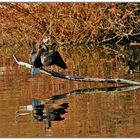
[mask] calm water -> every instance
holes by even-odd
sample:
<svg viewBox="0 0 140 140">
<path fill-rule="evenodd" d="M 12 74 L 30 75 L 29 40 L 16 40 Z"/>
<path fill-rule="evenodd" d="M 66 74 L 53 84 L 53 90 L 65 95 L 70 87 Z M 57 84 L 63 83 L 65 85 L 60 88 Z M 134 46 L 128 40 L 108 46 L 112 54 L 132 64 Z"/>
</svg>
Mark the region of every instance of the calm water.
<svg viewBox="0 0 140 140">
<path fill-rule="evenodd" d="M 0 60 L 0 131 L 0 137 L 140 137 L 140 89 L 121 92 L 114 92 L 109 88 L 110 92 L 104 92 L 103 87 L 120 86 L 116 84 L 88 83 L 77 82 L 66 80 L 40 74 L 34 77 L 30 77 L 29 74 L 30 70 L 19 66 L 14 62 L 13 58 L 4 58 Z M 104 59 L 97 49 L 83 54 L 83 50 L 74 52 L 62 51 L 61 52 L 69 68 L 66 70 L 62 70 L 55 66 L 47 68 L 70 75 L 90 77 L 107 78 L 123 78 L 135 80 L 140 80 L 138 75 L 128 75 L 122 68 L 122 63 L 113 59 Z M 51 99 L 44 107 L 44 109 L 50 118 L 49 124 L 44 121 L 39 121 L 33 117 L 33 112 L 20 112 L 21 116 L 16 116 L 15 112 L 19 110 L 23 106 L 32 105 L 32 98 L 40 100 Z M 18 57 L 23 57 L 19 55 Z"/>
</svg>

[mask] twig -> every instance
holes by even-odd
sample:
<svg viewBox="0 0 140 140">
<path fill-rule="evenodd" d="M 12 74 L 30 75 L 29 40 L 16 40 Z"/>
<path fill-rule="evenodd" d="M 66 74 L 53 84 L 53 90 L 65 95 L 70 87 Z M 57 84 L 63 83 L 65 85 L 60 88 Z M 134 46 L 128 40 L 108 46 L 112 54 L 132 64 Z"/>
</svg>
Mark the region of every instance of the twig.
<svg viewBox="0 0 140 140">
<path fill-rule="evenodd" d="M 116 35 L 110 38 L 104 39 L 98 43 L 106 43 L 110 41 L 114 40 L 120 36 Z"/>
<path fill-rule="evenodd" d="M 94 82 L 109 83 L 116 83 L 120 84 L 135 85 L 140 85 L 140 82 L 133 81 L 124 79 L 104 79 L 98 78 L 78 77 L 68 75 L 62 74 L 64 73 L 60 73 L 53 71 L 46 70 L 44 69 L 40 69 L 40 72 L 47 75 L 56 77 L 69 80 L 83 82 Z M 13 54 L 14 59 L 18 65 L 26 67 L 31 69 L 32 67 L 32 65 L 21 61 L 19 61 L 19 59 Z"/>
<path fill-rule="evenodd" d="M 132 42 L 131 41 L 130 46 L 140 46 L 140 43 L 136 42 Z"/>
</svg>

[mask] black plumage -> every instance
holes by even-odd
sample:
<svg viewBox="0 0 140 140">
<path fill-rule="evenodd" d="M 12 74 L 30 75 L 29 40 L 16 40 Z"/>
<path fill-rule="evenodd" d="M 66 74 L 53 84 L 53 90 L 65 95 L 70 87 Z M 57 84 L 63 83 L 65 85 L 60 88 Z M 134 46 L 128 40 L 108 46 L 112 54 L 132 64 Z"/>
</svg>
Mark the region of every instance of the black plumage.
<svg viewBox="0 0 140 140">
<path fill-rule="evenodd" d="M 60 54 L 57 50 L 49 50 L 48 46 L 46 44 L 42 44 L 40 47 L 39 51 L 37 52 L 35 48 L 32 48 L 32 51 L 30 55 L 30 59 L 29 57 L 31 63 L 32 63 L 34 68 L 42 68 L 43 66 L 47 66 L 56 65 L 60 67 L 61 68 L 66 69 L 67 67 L 67 66 L 64 61 Z"/>
</svg>

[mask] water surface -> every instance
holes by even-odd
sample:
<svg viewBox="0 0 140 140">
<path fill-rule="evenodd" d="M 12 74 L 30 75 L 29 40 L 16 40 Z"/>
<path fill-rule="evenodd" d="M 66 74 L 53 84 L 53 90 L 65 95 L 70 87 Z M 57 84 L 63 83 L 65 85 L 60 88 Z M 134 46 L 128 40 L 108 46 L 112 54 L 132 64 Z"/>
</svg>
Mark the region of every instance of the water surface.
<svg viewBox="0 0 140 140">
<path fill-rule="evenodd" d="M 3 56 L 0 62 L 0 131 L 0 137 L 70 137 L 136 137 L 140 137 L 140 89 L 122 92 L 97 92 L 91 91 L 87 93 L 85 90 L 80 92 L 80 94 L 68 94 L 72 91 L 83 89 L 93 89 L 105 87 L 116 86 L 120 86 L 116 84 L 95 83 L 70 81 L 68 80 L 57 78 L 40 74 L 34 77 L 30 77 L 29 74 L 30 70 L 19 66 L 15 63 L 12 57 L 5 59 Z M 130 75 L 126 73 L 121 62 L 118 61 L 114 58 L 104 58 L 100 52 L 96 49 L 93 49 L 93 51 L 87 51 L 85 54 L 85 51 L 81 49 L 72 52 L 64 50 L 60 51 L 66 62 L 68 66 L 68 70 L 62 70 L 55 66 L 49 67 L 48 69 L 64 73 L 69 75 L 90 77 L 107 78 L 123 78 L 135 80 L 139 81 L 139 74 L 134 74 Z M 31 113 L 17 117 L 15 113 L 21 106 L 31 105 L 33 98 L 41 100 L 47 99 L 51 97 L 56 97 L 55 95 L 59 95 L 57 96 L 62 98 L 54 100 L 45 105 L 45 110 L 49 111 L 53 109 L 58 109 L 62 104 L 66 104 L 68 106 L 59 115 L 64 119 L 58 120 L 51 121 L 51 126 L 47 129 L 45 122 L 36 120 Z M 68 96 L 60 96 L 60 95 L 70 95 Z M 23 58 L 22 55 L 17 57 Z M 28 59 L 24 59 L 25 61 Z"/>
</svg>

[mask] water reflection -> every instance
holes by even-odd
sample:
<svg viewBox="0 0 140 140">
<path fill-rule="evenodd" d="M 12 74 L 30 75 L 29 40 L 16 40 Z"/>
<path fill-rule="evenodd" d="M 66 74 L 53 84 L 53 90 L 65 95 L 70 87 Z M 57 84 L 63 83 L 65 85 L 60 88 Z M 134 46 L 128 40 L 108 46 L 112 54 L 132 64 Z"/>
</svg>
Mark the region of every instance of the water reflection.
<svg viewBox="0 0 140 140">
<path fill-rule="evenodd" d="M 28 70 L 20 67 L 15 63 L 12 57 L 9 59 L 2 59 L 5 61 L 0 60 L 2 68 L 0 68 L 0 83 L 1 87 L 0 92 L 0 136 L 3 137 L 64 137 L 140 137 L 140 114 L 139 110 L 140 106 L 140 90 L 138 86 L 126 87 L 127 86 L 113 87 L 106 87 L 109 86 L 116 86 L 116 84 L 76 82 L 47 76 L 41 74 L 33 78 L 27 77 Z M 90 55 L 83 50 L 83 54 L 79 48 L 80 52 L 74 51 L 65 51 L 65 60 L 69 67 L 68 71 L 63 71 L 56 67 L 49 68 L 48 70 L 52 70 L 64 73 L 68 75 L 90 77 L 97 77 L 107 79 L 122 78 L 136 81 L 140 81 L 139 74 L 134 71 L 134 74 L 129 74 L 125 73 L 124 68 L 127 66 L 122 62 L 116 61 L 113 56 L 105 57 L 96 49 L 93 50 Z M 55 109 L 62 108 L 62 103 L 66 103 L 69 105 L 66 109 L 62 109 L 62 112 L 66 111 L 58 116 L 64 119 L 62 120 L 56 121 L 51 119 L 51 128 L 44 119 L 42 122 L 36 119 L 46 118 L 41 114 L 45 114 L 45 110 L 52 117 L 56 116 Z M 44 104 L 44 109 L 39 107 L 36 114 L 33 112 L 32 101 L 32 97 Z M 21 54 L 17 54 L 22 60 L 26 60 Z M 17 123 L 14 123 L 15 119 L 15 112 L 17 116 Z M 28 110 L 24 109 L 28 106 Z M 34 114 L 38 117 L 34 118 Z M 91 59 L 91 55 L 94 57 Z M 48 111 L 52 109 L 54 111 Z M 56 111 L 60 113 L 60 111 Z M 19 108 L 17 112 L 16 111 Z"/>
<path fill-rule="evenodd" d="M 113 86 L 115 87 L 111 86 L 113 87 L 108 87 L 94 88 L 82 89 L 71 91 L 71 92 L 58 95 L 53 95 L 55 96 L 50 97 L 50 100 L 56 100 L 65 98 L 71 95 L 78 94 L 83 94 L 92 93 L 107 92 L 105 93 L 112 92 L 121 92 L 135 90 L 139 88 L 140 88 L 140 86 L 131 86 L 127 85 L 129 86 Z"/>
<path fill-rule="evenodd" d="M 0 67 L 0 77 L 2 74 L 3 76 L 6 71 L 6 67 Z"/>
<path fill-rule="evenodd" d="M 32 105 L 20 106 L 18 111 L 16 111 L 16 120 L 18 120 L 18 117 L 21 116 L 27 115 L 31 113 L 32 113 L 32 117 L 38 121 L 41 121 L 45 123 L 45 132 L 48 128 L 49 130 L 52 126 L 52 121 L 60 121 L 64 120 L 64 115 L 63 117 L 61 116 L 68 112 L 66 111 L 69 106 L 69 103 L 64 102 L 66 103 L 59 104 L 56 106 L 55 102 L 59 100 L 64 99 L 70 96 L 78 94 L 90 94 L 102 92 L 110 93 L 110 92 L 114 93 L 118 92 L 122 92 L 135 90 L 140 88 L 140 86 L 111 86 L 113 87 L 108 87 L 94 88 L 80 89 L 71 91 L 71 92 L 59 94 L 60 95 L 55 95 L 43 100 L 35 99 L 33 97 L 32 101 Z M 54 107 L 53 105 L 54 103 Z"/>
<path fill-rule="evenodd" d="M 32 103 L 31 105 L 21 106 L 20 106 L 18 111 L 16 111 L 16 121 L 18 121 L 18 117 L 21 116 L 30 114 L 31 111 L 33 117 L 38 121 L 43 121 L 45 124 L 45 130 L 50 128 L 52 127 L 52 123 L 50 122 L 55 121 L 60 121 L 65 119 L 60 115 L 66 114 L 64 113 L 67 113 L 66 110 L 69 106 L 68 107 L 68 103 L 64 103 L 56 106 L 54 107 L 50 106 L 52 107 L 47 106 L 46 108 L 45 105 L 46 103 L 41 100 L 37 99 L 32 99 Z"/>
</svg>

